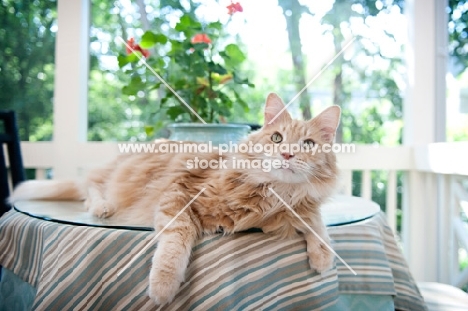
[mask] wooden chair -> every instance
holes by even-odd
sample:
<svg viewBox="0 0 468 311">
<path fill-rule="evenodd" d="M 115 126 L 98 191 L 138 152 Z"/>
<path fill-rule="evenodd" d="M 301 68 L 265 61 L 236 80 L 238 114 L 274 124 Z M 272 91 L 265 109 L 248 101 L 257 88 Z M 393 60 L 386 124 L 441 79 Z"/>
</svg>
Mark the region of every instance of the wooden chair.
<svg viewBox="0 0 468 311">
<path fill-rule="evenodd" d="M 12 207 L 6 203 L 6 200 L 10 194 L 10 181 L 12 187 L 14 187 L 21 182 L 25 180 L 25 175 L 23 165 L 18 132 L 15 113 L 14 111 L 0 111 L 0 172 L 0 217 Z M 9 168 L 7 168 L 6 153 L 8 158 Z"/>
</svg>

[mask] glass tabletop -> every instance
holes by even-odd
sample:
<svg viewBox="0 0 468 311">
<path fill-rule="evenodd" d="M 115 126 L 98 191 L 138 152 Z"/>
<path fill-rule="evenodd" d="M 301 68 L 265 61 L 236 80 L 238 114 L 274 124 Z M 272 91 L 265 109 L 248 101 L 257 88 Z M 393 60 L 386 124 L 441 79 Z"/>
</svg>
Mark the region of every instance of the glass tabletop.
<svg viewBox="0 0 468 311">
<path fill-rule="evenodd" d="M 375 215 L 380 212 L 380 206 L 376 203 L 372 201 L 359 197 L 340 195 L 335 195 L 330 198 L 327 203 L 323 204 L 321 208 L 322 210 L 322 219 L 327 226 L 336 226 L 349 224 L 367 219 Z"/>
<path fill-rule="evenodd" d="M 107 219 L 99 218 L 90 214 L 85 210 L 83 202 L 71 201 L 28 200 L 16 202 L 14 205 L 15 210 L 33 217 L 49 221 L 80 226 L 86 226 L 134 230 L 140 230 L 149 231 L 154 229 L 147 227 L 143 227 L 130 221 L 125 223 L 119 222 L 110 218 Z M 336 226 L 348 224 L 364 220 L 373 216 L 380 211 L 379 205 L 374 202 L 358 197 L 339 195 L 335 195 L 328 200 L 328 202 L 322 205 L 322 219 L 327 226 Z"/>
</svg>

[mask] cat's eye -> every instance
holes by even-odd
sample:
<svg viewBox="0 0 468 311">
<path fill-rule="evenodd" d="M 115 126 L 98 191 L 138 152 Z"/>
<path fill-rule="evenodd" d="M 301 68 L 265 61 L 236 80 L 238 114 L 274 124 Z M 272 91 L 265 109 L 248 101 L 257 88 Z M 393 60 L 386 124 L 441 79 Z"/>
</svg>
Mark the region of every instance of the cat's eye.
<svg viewBox="0 0 468 311">
<path fill-rule="evenodd" d="M 314 141 L 310 139 L 306 139 L 305 141 L 304 139 L 303 145 L 308 148 L 310 148 L 314 146 L 315 144 L 315 142 Z"/>
<path fill-rule="evenodd" d="M 283 139 L 282 135 L 278 133 L 274 133 L 271 137 L 271 140 L 276 143 L 280 143 Z"/>
</svg>

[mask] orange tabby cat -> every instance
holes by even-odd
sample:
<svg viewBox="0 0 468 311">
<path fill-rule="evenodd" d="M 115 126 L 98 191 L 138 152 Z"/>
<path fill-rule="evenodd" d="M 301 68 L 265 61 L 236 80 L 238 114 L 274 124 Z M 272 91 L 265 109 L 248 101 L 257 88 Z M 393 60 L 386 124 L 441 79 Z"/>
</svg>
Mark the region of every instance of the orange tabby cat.
<svg viewBox="0 0 468 311">
<path fill-rule="evenodd" d="M 229 153 L 220 157 L 218 152 L 190 154 L 186 153 L 146 153 L 121 155 L 106 167 L 92 171 L 85 183 L 58 181 L 29 181 L 20 185 L 10 197 L 11 202 L 24 199 L 62 199 L 85 200 L 85 207 L 97 217 L 128 217 L 135 223 L 153 227 L 157 233 L 167 224 L 201 191 L 205 189 L 175 221 L 159 236 L 157 249 L 153 257 L 149 280 L 149 295 L 158 304 L 166 304 L 174 298 L 185 275 L 192 248 L 202 233 L 214 233 L 221 229 L 227 234 L 255 227 L 260 228 L 265 232 L 288 237 L 301 233 L 305 237 L 310 266 L 320 273 L 333 265 L 333 254 L 281 201 L 270 189 L 274 190 L 328 244 L 329 239 L 320 215 L 320 206 L 334 190 L 337 177 L 336 159 L 333 153 L 313 153 L 302 151 L 294 153 Z M 249 135 L 245 141 L 263 145 L 272 144 L 303 144 L 319 146 L 332 143 L 340 117 L 340 109 L 336 106 L 330 107 L 310 121 L 293 120 L 286 110 L 275 119 L 275 116 L 285 107 L 278 95 L 270 94 L 267 99 L 265 110 L 265 124 L 262 129 Z M 240 169 L 230 164 L 224 169 L 214 169 L 188 168 L 187 163 L 195 158 L 209 160 L 225 160 L 226 164 L 237 160 L 280 160 L 282 165 L 269 171 L 260 168 Z"/>
</svg>

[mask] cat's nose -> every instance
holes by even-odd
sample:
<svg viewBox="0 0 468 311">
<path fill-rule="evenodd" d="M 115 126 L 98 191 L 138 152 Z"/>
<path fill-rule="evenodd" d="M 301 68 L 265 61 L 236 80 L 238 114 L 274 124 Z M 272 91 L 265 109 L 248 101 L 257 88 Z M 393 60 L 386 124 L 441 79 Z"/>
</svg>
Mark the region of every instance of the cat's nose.
<svg viewBox="0 0 468 311">
<path fill-rule="evenodd" d="M 287 160 L 289 160 L 289 159 L 294 157 L 294 154 L 285 153 L 281 153 L 282 157 Z"/>
</svg>

